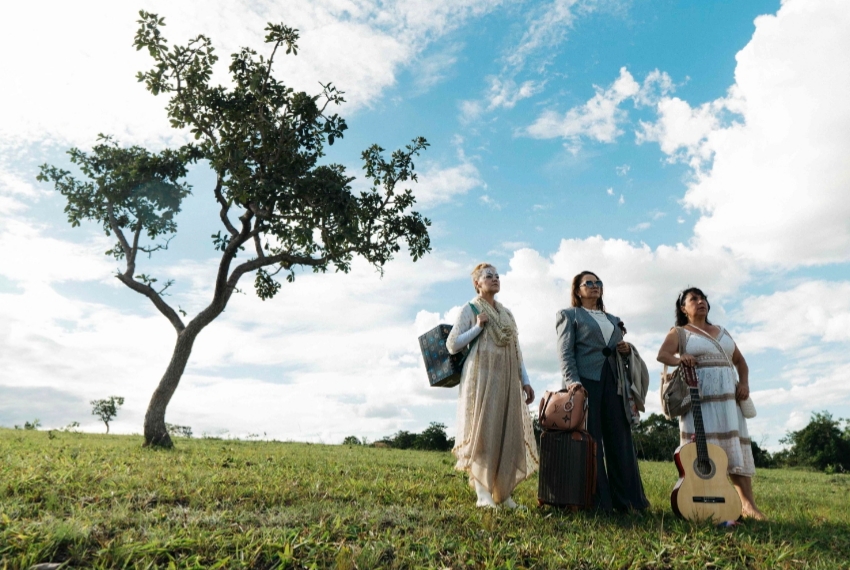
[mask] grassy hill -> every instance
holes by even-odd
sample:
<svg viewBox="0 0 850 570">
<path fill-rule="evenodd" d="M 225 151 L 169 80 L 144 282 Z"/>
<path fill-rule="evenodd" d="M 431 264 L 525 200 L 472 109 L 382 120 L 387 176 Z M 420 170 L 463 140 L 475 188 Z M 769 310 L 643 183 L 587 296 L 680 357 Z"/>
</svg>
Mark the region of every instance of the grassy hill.
<svg viewBox="0 0 850 570">
<path fill-rule="evenodd" d="M 0 429 L 0 569 L 18 569 L 45 562 L 65 562 L 64 568 L 583 568 L 847 568 L 850 563 L 850 475 L 832 475 L 790 470 L 761 470 L 755 481 L 757 499 L 771 522 L 750 521 L 732 530 L 677 520 L 669 508 L 669 493 L 678 476 L 673 463 L 641 462 L 651 511 L 638 515 L 575 513 L 536 507 L 536 477 L 520 485 L 514 497 L 528 510 L 483 510 L 473 507 L 473 493 L 462 474 L 454 471 L 451 454 L 361 447 L 181 438 L 172 452 L 141 449 L 141 437 Z"/>
</svg>

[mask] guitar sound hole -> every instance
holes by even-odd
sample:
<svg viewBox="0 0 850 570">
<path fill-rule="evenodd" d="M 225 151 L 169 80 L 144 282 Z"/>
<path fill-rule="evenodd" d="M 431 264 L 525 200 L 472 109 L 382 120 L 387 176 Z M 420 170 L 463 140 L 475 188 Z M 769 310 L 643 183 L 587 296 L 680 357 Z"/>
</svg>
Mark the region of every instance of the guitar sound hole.
<svg viewBox="0 0 850 570">
<path fill-rule="evenodd" d="M 694 462 L 693 467 L 696 474 L 701 478 L 706 479 L 710 479 L 714 477 L 716 473 L 716 467 L 714 462 L 709 458 L 706 464 L 700 462 L 698 458 Z"/>
</svg>

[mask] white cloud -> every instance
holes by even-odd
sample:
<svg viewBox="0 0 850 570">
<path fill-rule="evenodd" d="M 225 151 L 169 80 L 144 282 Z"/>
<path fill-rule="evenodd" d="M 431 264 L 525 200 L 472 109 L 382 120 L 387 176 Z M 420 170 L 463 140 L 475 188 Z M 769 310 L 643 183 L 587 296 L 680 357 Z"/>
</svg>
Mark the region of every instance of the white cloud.
<svg viewBox="0 0 850 570">
<path fill-rule="evenodd" d="M 623 194 L 621 194 L 618 200 L 618 204 L 621 205 L 625 204 L 625 199 Z"/>
<path fill-rule="evenodd" d="M 162 143 L 182 138 L 167 124 L 164 97 L 152 97 L 135 78 L 136 72 L 152 66 L 149 56 L 132 48 L 138 14 L 136 5 L 105 0 L 59 3 L 39 0 L 6 6 L 0 26 L 0 49 L 5 53 L 21 53 L 27 56 L 0 59 L 0 73 L 4 78 L 4 104 L 0 112 L 0 140 L 22 143 L 51 139 L 59 144 L 90 145 L 98 132 L 109 132 L 125 143 Z M 385 89 L 394 84 L 397 71 L 410 63 L 430 42 L 499 4 L 499 0 L 455 0 L 447 3 L 422 0 L 399 0 L 376 4 L 366 1 L 258 3 L 247 0 L 180 3 L 150 0 L 144 8 L 166 18 L 165 34 L 173 46 L 201 33 L 211 37 L 220 59 L 216 79 L 225 82 L 229 55 L 245 45 L 265 54 L 264 28 L 268 21 L 283 22 L 300 30 L 299 55 L 277 57 L 277 74 L 294 87 L 316 93 L 319 81 L 331 81 L 346 93 L 345 114 L 371 104 Z"/>
<path fill-rule="evenodd" d="M 496 210 L 501 210 L 502 206 L 487 194 L 484 194 L 479 197 L 479 201 L 490 208 Z"/>
<path fill-rule="evenodd" d="M 521 100 L 531 97 L 542 90 L 546 83 L 529 80 L 519 85 L 512 79 L 502 78 L 490 75 L 487 79 L 489 86 L 488 91 L 482 100 L 466 100 L 460 102 L 461 116 L 461 122 L 468 123 L 478 119 L 482 114 L 491 112 L 500 109 L 511 109 Z"/>
<path fill-rule="evenodd" d="M 747 46 L 737 54 L 736 80 L 727 97 L 694 108 L 680 99 L 663 99 L 658 103 L 659 119 L 654 125 L 642 125 L 641 140 L 656 140 L 667 155 L 690 163 L 695 174 L 683 202 L 703 214 L 695 226 L 696 238 L 725 248 L 757 265 L 790 267 L 850 261 L 850 200 L 846 199 L 850 181 L 850 97 L 850 71 L 843 56 L 850 51 L 850 37 L 844 31 L 850 27 L 850 12 L 841 0 L 787 0 L 775 15 L 757 17 L 755 33 Z M 722 120 L 725 112 L 737 114 L 741 119 L 733 122 Z"/>
<path fill-rule="evenodd" d="M 618 106 L 624 101 L 639 94 L 640 86 L 624 66 L 618 78 L 607 88 L 595 87 L 597 93 L 582 106 L 576 107 L 562 114 L 550 109 L 543 112 L 531 125 L 526 128 L 524 134 L 538 139 L 561 138 L 576 141 L 582 137 L 608 143 L 612 142 L 623 133 L 618 125 L 626 119 L 626 113 Z"/>
<path fill-rule="evenodd" d="M 790 289 L 760 296 L 751 296 L 744 299 L 740 313 L 735 315 L 736 320 L 746 325 L 746 331 L 740 335 L 739 342 L 751 351 L 760 351 L 769 349 L 790 350 L 814 343 L 847 343 L 850 339 L 850 282 L 808 281 Z"/>
<path fill-rule="evenodd" d="M 636 232 L 638 232 L 646 230 L 650 228 L 652 223 L 648 222 L 641 222 L 629 228 L 629 231 Z"/>
<path fill-rule="evenodd" d="M 505 58 L 506 65 L 515 70 L 519 70 L 523 68 L 529 58 L 543 50 L 547 52 L 545 60 L 549 58 L 556 47 L 565 41 L 568 31 L 573 25 L 575 18 L 575 10 L 581 3 L 577 0 L 555 0 L 550 3 L 542 6 L 530 14 L 528 27 L 517 46 L 513 47 Z M 592 10 L 593 2 L 584 2 L 582 6 L 584 11 Z"/>
<path fill-rule="evenodd" d="M 476 166 L 469 162 L 463 162 L 455 166 L 443 168 L 433 164 L 425 168 L 419 175 L 419 180 L 414 189 L 414 193 L 417 198 L 417 205 L 426 208 L 449 202 L 456 198 L 465 194 L 472 189 L 486 186 Z"/>
</svg>

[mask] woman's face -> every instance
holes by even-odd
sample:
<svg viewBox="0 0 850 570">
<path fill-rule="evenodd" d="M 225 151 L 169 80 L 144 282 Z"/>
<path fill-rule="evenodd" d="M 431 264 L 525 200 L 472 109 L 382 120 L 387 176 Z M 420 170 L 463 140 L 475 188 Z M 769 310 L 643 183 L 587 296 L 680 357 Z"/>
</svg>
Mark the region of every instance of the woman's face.
<svg viewBox="0 0 850 570">
<path fill-rule="evenodd" d="M 688 318 L 691 321 L 698 317 L 702 319 L 706 318 L 709 310 L 707 300 L 702 296 L 697 293 L 691 292 L 685 298 L 682 305 L 682 310 Z"/>
<path fill-rule="evenodd" d="M 480 295 L 481 294 L 487 293 L 494 295 L 500 291 L 500 277 L 495 267 L 487 267 L 482 270 L 476 283 Z"/>
<path fill-rule="evenodd" d="M 579 296 L 584 299 L 598 299 L 602 294 L 602 287 L 597 276 L 591 273 L 586 273 L 581 276 L 580 281 L 580 285 L 578 291 Z"/>
</svg>

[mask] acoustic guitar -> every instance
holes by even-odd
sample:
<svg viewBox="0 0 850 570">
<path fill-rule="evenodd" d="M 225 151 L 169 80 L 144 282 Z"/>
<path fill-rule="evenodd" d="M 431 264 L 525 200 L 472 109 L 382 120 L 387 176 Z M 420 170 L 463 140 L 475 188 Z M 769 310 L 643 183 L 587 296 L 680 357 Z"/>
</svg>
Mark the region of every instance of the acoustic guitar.
<svg viewBox="0 0 850 570">
<path fill-rule="evenodd" d="M 742 515 L 742 504 L 736 491 L 727 476 L 728 458 L 724 449 L 714 444 L 707 444 L 701 410 L 696 371 L 694 367 L 683 366 L 685 379 L 689 388 L 695 435 L 695 441 L 679 446 L 674 454 L 675 461 L 680 477 L 671 494 L 671 506 L 676 515 L 688 520 L 711 520 L 716 523 L 736 520 Z"/>
</svg>

